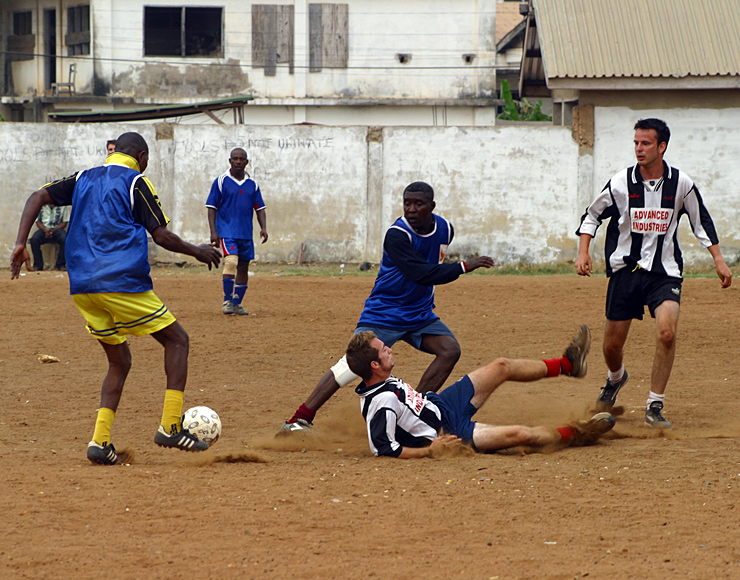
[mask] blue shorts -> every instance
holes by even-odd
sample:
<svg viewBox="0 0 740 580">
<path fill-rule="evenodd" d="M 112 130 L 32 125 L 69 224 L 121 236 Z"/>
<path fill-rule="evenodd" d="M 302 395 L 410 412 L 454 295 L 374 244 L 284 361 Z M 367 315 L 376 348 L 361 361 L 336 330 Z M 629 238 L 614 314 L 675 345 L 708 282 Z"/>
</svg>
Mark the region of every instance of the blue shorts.
<svg viewBox="0 0 740 580">
<path fill-rule="evenodd" d="M 386 346 L 390 347 L 401 339 L 418 350 L 422 350 L 421 347 L 422 340 L 424 335 L 438 336 L 443 335 L 450 336 L 454 339 L 454 334 L 439 318 L 427 325 L 417 330 L 410 331 L 371 326 L 358 326 L 355 331 L 355 334 L 362 331 L 372 331 Z"/>
<path fill-rule="evenodd" d="M 427 399 L 439 407 L 441 414 L 442 428 L 445 433 L 456 435 L 468 444 L 473 442 L 473 431 L 476 423 L 471 420 L 478 410 L 471 402 L 475 392 L 474 387 L 468 375 L 465 376 L 439 393 L 427 393 Z"/>
<path fill-rule="evenodd" d="M 236 254 L 242 260 L 250 261 L 254 259 L 255 254 L 253 240 L 248 239 L 221 238 L 221 248 L 223 256 Z"/>
</svg>

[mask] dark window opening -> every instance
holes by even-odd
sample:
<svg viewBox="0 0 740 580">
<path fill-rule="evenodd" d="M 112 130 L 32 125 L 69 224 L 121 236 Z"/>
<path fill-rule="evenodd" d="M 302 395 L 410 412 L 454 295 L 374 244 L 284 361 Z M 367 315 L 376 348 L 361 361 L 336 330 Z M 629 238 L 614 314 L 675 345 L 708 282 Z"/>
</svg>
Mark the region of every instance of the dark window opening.
<svg viewBox="0 0 740 580">
<path fill-rule="evenodd" d="M 67 11 L 67 33 L 65 40 L 69 56 L 90 54 L 90 14 L 89 5 L 70 6 Z"/>
<path fill-rule="evenodd" d="M 13 13 L 13 35 L 28 35 L 32 34 L 32 11 L 25 11 L 23 12 L 17 12 Z"/>
<path fill-rule="evenodd" d="M 222 56 L 222 8 L 162 7 L 145 7 L 144 22 L 144 56 L 197 56 L 218 57 Z"/>
</svg>

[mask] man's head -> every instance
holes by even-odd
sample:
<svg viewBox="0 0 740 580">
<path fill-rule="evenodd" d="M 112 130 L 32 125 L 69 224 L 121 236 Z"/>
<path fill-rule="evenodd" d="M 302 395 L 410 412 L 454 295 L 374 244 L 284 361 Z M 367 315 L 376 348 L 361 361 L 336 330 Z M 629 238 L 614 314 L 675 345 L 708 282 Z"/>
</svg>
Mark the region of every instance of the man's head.
<svg viewBox="0 0 740 580">
<path fill-rule="evenodd" d="M 347 362 L 351 371 L 359 376 L 365 381 L 371 380 L 375 375 L 380 381 L 388 378 L 394 365 L 393 357 L 391 349 L 378 339 L 372 331 L 361 331 L 352 337 L 346 351 Z"/>
<path fill-rule="evenodd" d="M 108 156 L 109 155 L 116 151 L 116 140 L 108 140 L 106 144 L 106 148 Z"/>
<path fill-rule="evenodd" d="M 404 189 L 403 198 L 404 216 L 406 220 L 412 228 L 420 233 L 428 233 L 433 229 L 434 223 L 434 217 L 432 213 L 436 206 L 434 199 L 434 190 L 430 185 L 424 182 L 417 181 L 410 184 Z"/>
<path fill-rule="evenodd" d="M 149 151 L 148 146 L 145 140 L 140 134 L 133 132 L 127 132 L 119 136 L 116 140 L 116 152 L 124 153 L 132 157 L 138 161 L 142 174 L 148 165 L 148 157 Z"/>
<path fill-rule="evenodd" d="M 644 167 L 653 165 L 659 162 L 662 166 L 662 159 L 670 138 L 670 130 L 665 122 L 656 118 L 639 119 L 634 127 L 635 131 L 634 143 L 636 157 L 639 165 Z"/>
<path fill-rule="evenodd" d="M 245 169 L 248 162 L 248 157 L 246 151 L 241 148 L 236 148 L 231 151 L 229 160 L 232 175 L 238 179 L 242 179 L 245 173 Z"/>
</svg>

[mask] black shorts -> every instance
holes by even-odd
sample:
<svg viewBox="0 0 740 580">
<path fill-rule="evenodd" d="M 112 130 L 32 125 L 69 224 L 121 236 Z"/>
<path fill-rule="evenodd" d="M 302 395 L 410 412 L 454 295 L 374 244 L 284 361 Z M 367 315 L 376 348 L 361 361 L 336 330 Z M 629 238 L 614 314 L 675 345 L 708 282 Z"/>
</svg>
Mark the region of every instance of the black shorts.
<svg viewBox="0 0 740 580">
<path fill-rule="evenodd" d="M 641 268 L 634 268 L 627 266 L 614 273 L 609 280 L 606 301 L 606 318 L 615 321 L 635 319 L 643 320 L 644 306 L 648 306 L 651 316 L 655 319 L 655 310 L 663 301 L 672 300 L 680 304 L 682 279 L 659 274 L 655 274 Z"/>
</svg>

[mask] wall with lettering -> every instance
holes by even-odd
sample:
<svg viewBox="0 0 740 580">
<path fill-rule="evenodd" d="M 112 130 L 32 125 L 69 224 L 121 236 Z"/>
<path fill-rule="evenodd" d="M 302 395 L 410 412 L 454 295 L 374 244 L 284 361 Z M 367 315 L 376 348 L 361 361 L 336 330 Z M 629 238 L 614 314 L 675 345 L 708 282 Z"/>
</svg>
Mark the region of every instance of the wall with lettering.
<svg viewBox="0 0 740 580">
<path fill-rule="evenodd" d="M 548 126 L 505 126 L 489 128 L 387 128 L 312 126 L 202 126 L 159 123 L 150 125 L 0 123 L 0 155 L 6 176 L 0 189 L 0 248 L 8 257 L 15 239 L 19 217 L 28 195 L 49 181 L 105 161 L 105 141 L 127 130 L 138 130 L 150 144 L 150 165 L 146 172 L 156 187 L 165 212 L 171 220 L 170 229 L 195 244 L 210 240 L 205 202 L 213 180 L 228 169 L 229 152 L 236 147 L 246 148 L 251 162 L 247 170 L 260 185 L 267 207 L 269 242 L 256 247 L 257 259 L 265 261 L 380 261 L 384 231 L 402 212 L 402 191 L 410 181 L 425 180 L 435 188 L 437 212 L 452 221 L 456 234 L 449 254 L 465 258 L 475 254 L 490 254 L 500 263 L 544 263 L 574 259 L 578 242 L 573 234 L 589 201 L 615 171 L 633 162 L 631 125 L 596 110 L 597 138 L 593 155 L 580 155 L 569 128 Z M 722 134 L 717 127 L 695 131 L 692 141 L 679 137 L 669 145 L 669 162 L 688 166 L 715 218 L 728 261 L 735 259 L 739 246 L 736 192 L 740 169 L 711 162 L 713 156 L 740 154 L 740 147 L 725 135 L 723 146 L 704 136 Z M 689 264 L 695 259 L 708 260 L 704 249 L 695 250 L 686 224 L 681 233 Z M 156 259 L 175 260 L 175 255 L 160 249 Z M 602 260 L 602 243 L 597 237 L 595 257 Z M 687 126 L 675 123 L 679 135 Z M 698 136 L 705 145 L 696 150 Z M 693 159 L 705 149 L 708 155 Z"/>
</svg>

